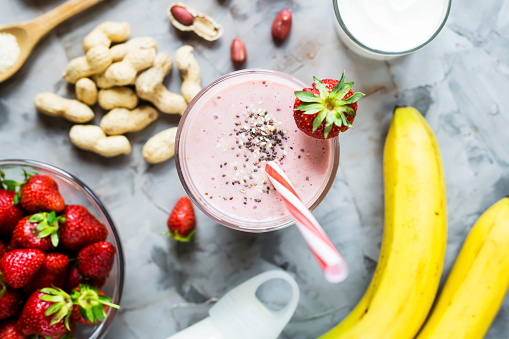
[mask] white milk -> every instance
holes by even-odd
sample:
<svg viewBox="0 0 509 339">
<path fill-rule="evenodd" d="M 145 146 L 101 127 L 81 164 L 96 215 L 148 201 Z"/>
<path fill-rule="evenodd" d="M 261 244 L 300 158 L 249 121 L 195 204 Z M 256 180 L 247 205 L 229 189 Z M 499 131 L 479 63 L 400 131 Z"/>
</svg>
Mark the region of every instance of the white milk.
<svg viewBox="0 0 509 339">
<path fill-rule="evenodd" d="M 439 29 L 446 16 L 449 5 L 449 0 L 337 0 L 337 8 L 345 26 L 358 42 L 372 49 L 384 52 L 403 54 L 426 43 Z M 340 29 L 340 35 L 348 47 L 367 56 L 372 56 L 370 52 L 353 41 Z"/>
</svg>

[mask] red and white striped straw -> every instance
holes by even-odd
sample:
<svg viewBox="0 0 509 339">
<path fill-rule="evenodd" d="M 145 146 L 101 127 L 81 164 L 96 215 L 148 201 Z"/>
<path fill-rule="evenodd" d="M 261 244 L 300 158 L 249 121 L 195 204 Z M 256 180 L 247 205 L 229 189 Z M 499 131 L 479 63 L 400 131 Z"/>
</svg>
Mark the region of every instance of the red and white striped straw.
<svg viewBox="0 0 509 339">
<path fill-rule="evenodd" d="M 280 195 L 286 207 L 292 216 L 298 228 L 321 267 L 324 272 L 326 280 L 333 283 L 338 283 L 346 279 L 348 272 L 348 266 L 346 262 L 332 243 L 315 218 L 301 200 L 290 181 L 280 166 L 276 162 L 273 161 L 266 163 L 265 170 L 271 182 Z"/>
</svg>

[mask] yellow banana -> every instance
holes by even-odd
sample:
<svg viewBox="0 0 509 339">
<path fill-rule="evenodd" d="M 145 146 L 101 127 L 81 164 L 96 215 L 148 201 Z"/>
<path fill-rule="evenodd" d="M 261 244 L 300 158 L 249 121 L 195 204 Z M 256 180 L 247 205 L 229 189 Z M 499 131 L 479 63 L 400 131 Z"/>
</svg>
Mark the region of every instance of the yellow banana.
<svg viewBox="0 0 509 339">
<path fill-rule="evenodd" d="M 502 302 L 509 286 L 509 198 L 505 197 L 488 209 L 476 222 L 465 242 L 432 312 L 417 339 L 440 338 L 468 339 L 484 337 Z"/>
<path fill-rule="evenodd" d="M 446 201 L 444 177 L 439 149 L 433 133 L 424 119 L 416 109 L 409 107 L 402 107 L 395 110 L 385 144 L 384 157 L 385 225 L 380 256 L 373 279 L 367 291 L 359 303 L 346 319 L 320 338 L 325 339 L 410 339 L 415 336 L 427 316 L 436 294 L 443 266 L 446 242 Z"/>
</svg>

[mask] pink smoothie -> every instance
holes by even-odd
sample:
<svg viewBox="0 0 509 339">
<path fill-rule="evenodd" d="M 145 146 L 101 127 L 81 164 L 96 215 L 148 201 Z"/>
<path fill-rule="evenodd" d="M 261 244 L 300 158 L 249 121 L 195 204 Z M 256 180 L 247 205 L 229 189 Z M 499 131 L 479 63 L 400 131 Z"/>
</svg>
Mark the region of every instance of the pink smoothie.
<svg viewBox="0 0 509 339">
<path fill-rule="evenodd" d="M 212 91 L 208 97 L 200 98 L 204 101 L 198 108 L 191 122 L 185 143 L 185 159 L 190 176 L 202 199 L 229 216 L 243 220 L 260 221 L 280 218 L 288 214 L 281 199 L 269 181 L 264 171 L 265 161 L 274 160 L 279 161 L 303 201 L 308 204 L 316 200 L 327 180 L 327 169 L 331 162 L 331 148 L 335 146 L 332 141 L 319 140 L 307 136 L 296 127 L 293 116 L 294 91 L 303 89 L 296 84 L 269 76 L 265 78 L 247 81 L 240 79 Z"/>
</svg>

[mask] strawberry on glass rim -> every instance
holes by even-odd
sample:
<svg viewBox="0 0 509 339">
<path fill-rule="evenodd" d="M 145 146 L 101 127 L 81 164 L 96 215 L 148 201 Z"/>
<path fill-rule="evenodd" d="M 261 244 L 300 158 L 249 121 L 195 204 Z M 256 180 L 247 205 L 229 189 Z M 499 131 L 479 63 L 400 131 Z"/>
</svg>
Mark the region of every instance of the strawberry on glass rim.
<svg viewBox="0 0 509 339">
<path fill-rule="evenodd" d="M 315 76 L 312 88 L 305 88 L 301 91 L 295 91 L 296 99 L 294 105 L 294 118 L 298 128 L 309 136 L 319 139 L 326 139 L 338 136 L 339 132 L 343 132 L 349 129 L 354 121 L 357 109 L 357 102 L 364 94 L 359 92 L 355 93 L 351 89 L 354 83 L 352 82 L 345 83 L 345 75 L 344 71 L 340 80 L 328 79 L 319 80 Z"/>
</svg>

